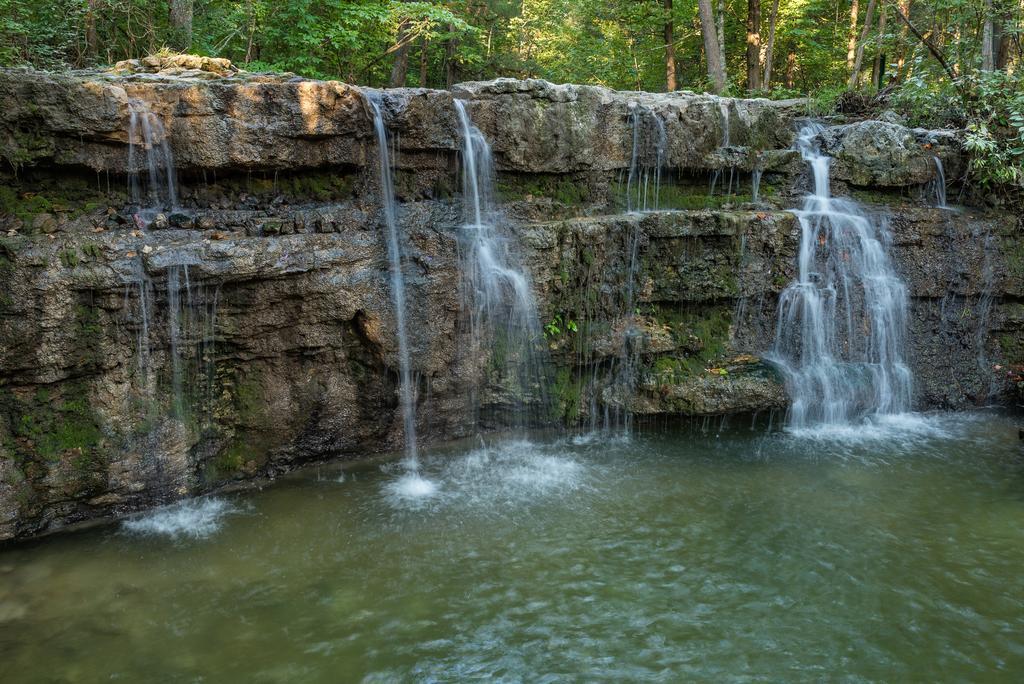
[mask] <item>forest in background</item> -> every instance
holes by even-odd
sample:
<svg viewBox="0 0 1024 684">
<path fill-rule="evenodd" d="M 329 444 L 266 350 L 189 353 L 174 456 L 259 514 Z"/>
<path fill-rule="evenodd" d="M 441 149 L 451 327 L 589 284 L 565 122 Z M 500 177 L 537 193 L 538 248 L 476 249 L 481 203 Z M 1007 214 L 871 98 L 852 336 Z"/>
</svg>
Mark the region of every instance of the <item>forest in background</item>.
<svg viewBox="0 0 1024 684">
<path fill-rule="evenodd" d="M 488 0 L 391 2 L 379 0 L 168 0 L 0 0 L 0 66 L 28 65 L 49 70 L 102 66 L 167 50 L 228 58 L 246 70 L 290 71 L 311 78 L 336 79 L 360 85 L 446 87 L 456 82 L 507 76 L 652 91 L 688 90 L 770 97 L 808 96 L 817 112 L 885 107 L 901 113 L 912 124 L 967 127 L 974 182 L 987 187 L 1019 187 L 1024 181 L 1024 0 Z"/>
</svg>

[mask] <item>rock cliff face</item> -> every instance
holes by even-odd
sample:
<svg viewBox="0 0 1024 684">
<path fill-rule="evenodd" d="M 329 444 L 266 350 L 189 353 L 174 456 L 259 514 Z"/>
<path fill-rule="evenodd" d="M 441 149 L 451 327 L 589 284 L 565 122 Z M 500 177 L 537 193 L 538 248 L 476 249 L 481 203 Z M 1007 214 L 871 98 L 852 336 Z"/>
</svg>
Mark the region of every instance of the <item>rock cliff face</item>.
<svg viewBox="0 0 1024 684">
<path fill-rule="evenodd" d="M 228 64 L 122 64 L 116 72 L 56 75 L 20 70 L 0 71 L 0 161 L 7 168 L 0 187 L 0 539 L 38 534 L 80 521 L 136 509 L 329 457 L 355 458 L 401 445 L 397 356 L 371 116 L 362 91 L 345 84 L 234 72 Z M 403 89 L 381 92 L 396 166 L 420 436 L 432 443 L 506 425 L 513 417 L 580 425 L 605 414 L 706 415 L 785 409 L 786 394 L 771 368 L 758 358 L 771 347 L 778 294 L 793 277 L 800 232 L 791 208 L 807 188 L 806 168 L 791 147 L 803 104 L 694 95 L 615 92 L 600 88 L 503 79 L 457 85 L 451 92 Z M 960 407 L 1009 397 L 1005 366 L 1024 361 L 1024 232 L 1014 215 L 928 208 L 937 156 L 952 179 L 964 168 L 955 133 L 910 130 L 881 121 L 828 126 L 820 135 L 823 150 L 833 156 L 834 191 L 853 194 L 890 220 L 895 261 L 912 294 L 911 350 L 919 408 Z M 470 300 L 461 275 L 460 131 L 452 100 L 459 97 L 493 147 L 507 231 L 531 276 L 547 338 L 544 387 L 511 389 L 495 359 L 501 348 L 474 351 L 467 338 Z M 179 209 L 140 219 L 129 192 L 129 175 L 147 175 L 147 149 L 129 150 L 132 112 L 143 106 L 159 120 L 148 145 L 168 144 L 177 170 Z M 629 364 L 632 382 L 614 382 L 615 368 Z M 751 195 L 752 171 L 762 179 L 757 199 Z"/>
</svg>

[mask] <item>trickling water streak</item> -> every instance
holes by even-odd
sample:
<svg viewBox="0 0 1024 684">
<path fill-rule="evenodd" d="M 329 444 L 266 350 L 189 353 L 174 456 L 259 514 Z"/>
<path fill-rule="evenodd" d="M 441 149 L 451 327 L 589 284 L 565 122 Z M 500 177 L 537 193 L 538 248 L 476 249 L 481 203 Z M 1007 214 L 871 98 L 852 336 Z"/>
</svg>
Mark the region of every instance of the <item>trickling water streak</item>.
<svg viewBox="0 0 1024 684">
<path fill-rule="evenodd" d="M 542 338 L 538 315 L 528 273 L 516 260 L 510 239 L 499 230 L 501 219 L 493 200 L 493 166 L 491 149 L 485 137 L 471 122 L 463 102 L 454 100 L 463 139 L 462 158 L 463 194 L 466 214 L 462 232 L 466 243 L 463 262 L 464 297 L 463 308 L 469 312 L 470 336 L 474 358 L 489 356 L 503 366 L 504 377 L 517 383 L 519 391 L 524 395 L 544 386 L 537 356 L 538 341 Z M 475 411 L 479 411 L 479 397 L 472 400 Z"/>
<path fill-rule="evenodd" d="M 153 306 L 152 282 L 146 273 L 143 261 L 140 254 L 133 263 L 133 274 L 126 287 L 126 310 L 128 301 L 130 287 L 134 285 L 137 289 L 138 306 L 137 317 L 137 333 L 136 340 L 138 367 L 140 379 L 144 387 L 148 387 L 149 381 L 150 359 L 150 324 Z"/>
<path fill-rule="evenodd" d="M 891 414 L 909 410 L 912 377 L 904 358 L 904 338 L 907 325 L 907 289 L 891 267 L 887 251 L 890 239 L 884 222 L 871 221 L 854 201 L 829 197 L 829 157 L 822 155 L 814 142 L 821 126 L 810 125 L 799 133 L 798 148 L 813 170 L 815 193 L 807 197 L 802 210 L 795 212 L 802 227 L 797 279 L 780 296 L 773 359 L 784 374 L 793 401 L 789 425 L 798 428 L 818 424 L 841 424 L 869 414 Z"/>
<path fill-rule="evenodd" d="M 941 159 L 937 156 L 933 157 L 936 168 L 936 177 L 932 182 L 935 198 L 935 206 L 938 208 L 947 208 L 947 203 L 946 182 L 943 165 Z"/>
<path fill-rule="evenodd" d="M 168 136 L 159 117 L 153 113 L 145 102 L 132 98 L 129 102 L 128 161 L 129 184 L 132 201 L 142 214 L 149 216 L 159 211 L 174 209 L 177 205 L 176 173 Z M 149 182 L 144 193 L 140 183 L 137 167 L 138 148 L 142 149 Z"/>
<path fill-rule="evenodd" d="M 627 267 L 624 312 L 625 325 L 622 334 L 622 347 L 609 372 L 610 386 L 606 387 L 602 427 L 606 430 L 620 427 L 627 436 L 631 432 L 632 415 L 625 407 L 625 400 L 633 394 L 637 383 L 639 357 L 642 334 L 637 330 L 635 304 L 636 279 L 639 268 L 639 250 L 641 239 L 641 227 L 639 219 L 630 223 L 626 238 Z M 631 103 L 630 112 L 633 144 L 627 186 L 627 212 L 642 213 L 659 209 L 661 176 L 668 149 L 668 139 L 664 121 L 657 113 L 636 103 Z M 654 123 L 653 140 L 642 136 L 643 122 L 648 118 Z M 591 429 L 597 429 L 596 405 L 591 406 Z M 653 203 L 649 190 L 650 178 L 653 173 L 654 179 Z M 592 387 L 597 387 L 596 367 Z"/>
<path fill-rule="evenodd" d="M 724 151 L 731 146 L 730 137 L 730 120 L 729 103 L 726 99 L 717 98 L 717 104 L 720 116 L 721 131 L 719 150 Z M 712 172 L 709 195 L 713 196 L 720 179 L 723 180 L 724 193 L 723 194 L 727 196 L 733 194 L 733 183 L 735 171 L 735 167 L 730 164 L 728 179 L 724 178 L 725 170 L 720 168 Z"/>
<path fill-rule="evenodd" d="M 630 118 L 632 126 L 632 146 L 630 166 L 628 171 L 626 191 L 627 212 L 645 212 L 659 209 L 661 176 L 667 153 L 667 135 L 664 121 L 657 113 L 634 102 L 630 108 Z M 655 137 L 649 141 L 643 134 L 643 122 L 646 117 L 653 121 Z M 652 199 L 650 189 L 651 175 L 654 175 L 654 190 Z"/>
<path fill-rule="evenodd" d="M 722 131 L 720 147 L 724 149 L 730 146 L 730 116 L 728 102 L 723 99 L 718 99 L 718 106 L 721 118 Z"/>
<path fill-rule="evenodd" d="M 378 94 L 366 93 L 366 99 L 373 111 L 373 123 L 377 141 L 381 202 L 384 214 L 391 279 L 391 289 L 396 321 L 400 377 L 400 401 L 404 427 L 406 466 L 413 471 L 418 470 L 418 458 L 415 416 L 415 401 L 405 317 L 406 313 L 405 289 L 398 232 L 393 176 L 388 138 Z"/>
<path fill-rule="evenodd" d="M 756 204 L 759 200 L 759 191 L 763 170 L 760 168 L 754 168 L 752 172 L 752 194 L 751 201 Z"/>
<path fill-rule="evenodd" d="M 988 232 L 983 239 L 982 287 L 975 307 L 974 316 L 977 321 L 974 340 L 977 351 L 977 366 L 982 378 L 988 378 L 989 382 L 983 389 L 984 395 L 980 398 L 988 400 L 997 390 L 998 385 L 987 351 L 987 343 L 990 325 L 990 318 L 993 301 L 993 292 L 996 282 L 996 270 L 993 256 L 998 248 L 997 239 Z"/>
<path fill-rule="evenodd" d="M 167 273 L 168 315 L 168 331 L 170 346 L 172 373 L 172 412 L 180 417 L 183 408 L 182 399 L 182 363 L 180 347 L 180 340 L 182 335 L 180 290 L 181 286 L 181 266 L 169 266 Z"/>
</svg>

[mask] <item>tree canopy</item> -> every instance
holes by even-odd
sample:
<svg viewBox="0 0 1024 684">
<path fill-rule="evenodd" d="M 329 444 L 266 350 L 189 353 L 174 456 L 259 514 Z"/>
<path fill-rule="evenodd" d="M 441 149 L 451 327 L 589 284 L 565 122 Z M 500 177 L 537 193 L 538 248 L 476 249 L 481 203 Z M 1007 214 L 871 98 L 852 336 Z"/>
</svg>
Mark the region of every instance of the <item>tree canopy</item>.
<svg viewBox="0 0 1024 684">
<path fill-rule="evenodd" d="M 167 49 L 229 58 L 251 70 L 284 70 L 315 78 L 333 78 L 361 84 L 444 87 L 454 80 L 484 79 L 498 76 L 539 77 L 555 81 L 599 84 L 621 89 L 665 90 L 669 86 L 695 90 L 716 89 L 714 73 L 709 73 L 705 35 L 713 32 L 729 92 L 814 93 L 845 89 L 877 89 L 911 80 L 951 80 L 982 71 L 1015 71 L 1022 61 L 1021 27 L 1024 2 L 1019 0 L 764 0 L 708 0 L 461 0 L 406 1 L 358 0 L 171 0 L 167 2 L 144 0 L 0 0 L 0 64 L 28 64 L 48 69 L 102 65 Z"/>
</svg>

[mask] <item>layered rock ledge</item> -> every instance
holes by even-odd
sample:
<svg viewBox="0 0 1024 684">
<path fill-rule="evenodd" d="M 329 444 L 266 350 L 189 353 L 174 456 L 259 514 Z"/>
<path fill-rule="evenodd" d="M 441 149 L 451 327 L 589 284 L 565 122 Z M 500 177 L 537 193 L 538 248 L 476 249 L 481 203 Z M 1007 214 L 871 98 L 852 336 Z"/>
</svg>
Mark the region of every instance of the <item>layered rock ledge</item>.
<svg viewBox="0 0 1024 684">
<path fill-rule="evenodd" d="M 114 73 L 51 74 L 0 69 L 0 161 L 5 167 L 0 206 L 0 539 L 29 536 L 277 473 L 309 461 L 392 450 L 401 445 L 396 348 L 371 115 L 362 90 L 345 84 L 233 71 L 221 64 L 126 64 Z M 430 444 L 511 423 L 587 425 L 595 410 L 655 416 L 698 416 L 785 410 L 785 391 L 763 355 L 772 347 L 778 294 L 793 277 L 801 229 L 792 211 L 807 186 L 806 168 L 792 147 L 805 103 L 611 91 L 603 88 L 502 79 L 439 90 L 402 89 L 379 92 L 394 146 L 421 436 Z M 1024 362 L 1024 232 L 1016 216 L 979 210 L 930 208 L 937 156 L 952 180 L 965 167 L 956 132 L 916 130 L 870 121 L 824 127 L 819 139 L 833 162 L 834 192 L 852 194 L 891 222 L 894 261 L 911 292 L 911 352 L 919 408 L 955 408 L 1008 399 L 1013 388 L 1003 369 Z M 506 230 L 532 279 L 545 336 L 544 387 L 512 388 L 493 358 L 502 351 L 471 346 L 461 263 L 460 133 L 452 98 L 460 99 L 493 147 Z M 145 150 L 128 151 L 131 116 L 142 105 L 163 123 L 151 144 L 168 144 L 177 170 L 179 208 L 141 220 L 128 188 L 130 174 L 147 174 Z M 589 381 L 622 360 L 625 339 L 638 377 L 629 389 Z M 756 200 L 752 192 L 753 171 L 761 180 Z"/>
</svg>

